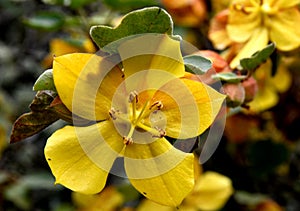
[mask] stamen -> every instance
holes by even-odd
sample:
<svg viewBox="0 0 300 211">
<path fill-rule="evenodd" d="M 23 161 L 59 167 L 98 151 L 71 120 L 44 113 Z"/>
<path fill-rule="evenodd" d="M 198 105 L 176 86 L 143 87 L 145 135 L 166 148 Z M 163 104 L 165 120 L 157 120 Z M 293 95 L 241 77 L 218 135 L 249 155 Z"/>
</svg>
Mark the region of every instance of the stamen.
<svg viewBox="0 0 300 211">
<path fill-rule="evenodd" d="M 123 141 L 125 145 L 128 145 L 133 144 L 133 139 L 130 137 L 123 137 Z"/>
<path fill-rule="evenodd" d="M 151 111 L 154 107 L 155 110 L 161 110 L 163 107 L 163 105 L 161 101 L 155 101 L 149 108 Z"/>
<path fill-rule="evenodd" d="M 258 9 L 259 9 L 259 5 L 257 5 L 257 2 L 254 6 L 253 4 L 254 7 L 247 6 L 240 4 L 237 3 L 233 4 L 233 9 L 239 11 L 243 12 L 245 14 L 249 14 L 253 12 Z"/>
<path fill-rule="evenodd" d="M 149 105 L 149 109 L 144 112 L 144 111 L 143 109 L 142 117 L 146 117 L 148 116 L 153 112 L 157 112 L 157 111 L 162 109 L 163 107 L 163 105 L 161 101 L 155 101 L 150 107 Z"/>
<path fill-rule="evenodd" d="M 153 138 L 161 138 L 165 136 L 166 136 L 166 131 L 164 129 L 157 127 L 155 127 L 153 128 L 147 125 L 141 123 L 140 122 L 137 126 L 142 129 L 149 132 L 150 133 L 151 133 Z"/>
<path fill-rule="evenodd" d="M 112 119 L 112 120 L 116 120 L 117 118 L 116 112 L 117 114 L 117 112 L 118 111 L 113 108 L 112 107 L 109 111 L 109 114 Z"/>
<path fill-rule="evenodd" d="M 152 137 L 162 138 L 162 137 L 166 136 L 166 131 L 165 130 L 161 128 L 155 127 L 156 128 L 153 128 L 157 130 L 158 134 L 153 134 Z"/>
<path fill-rule="evenodd" d="M 161 128 L 155 127 L 154 128 L 146 124 L 144 124 L 144 118 L 148 118 L 149 115 L 153 112 L 157 112 L 157 111 L 162 109 L 163 105 L 161 101 L 155 101 L 150 107 L 149 104 L 149 100 L 145 102 L 142 108 L 138 110 L 137 109 L 138 97 L 138 93 L 137 91 L 133 91 L 129 93 L 128 100 L 129 104 L 130 104 L 128 112 L 129 112 L 129 115 L 125 116 L 119 111 L 113 108 L 110 109 L 109 113 L 110 117 L 114 120 L 117 119 L 123 121 L 124 121 L 130 124 L 130 129 L 127 134 L 128 135 L 123 136 L 123 141 L 125 145 L 133 144 L 134 143 L 133 138 L 134 131 L 138 128 L 142 129 L 148 132 L 152 135 L 153 138 L 161 138 L 165 136 L 166 135 L 166 131 L 165 130 Z"/>
<path fill-rule="evenodd" d="M 125 145 L 132 144 L 133 142 L 132 136 L 134 132 L 135 128 L 134 124 L 133 126 L 132 124 L 130 130 L 128 133 L 128 135 L 123 137 L 123 141 Z"/>
<path fill-rule="evenodd" d="M 148 112 L 145 112 L 145 110 L 149 103 L 149 101 L 147 101 L 144 105 L 138 116 L 135 121 L 135 123 L 136 125 L 139 121 L 140 123 L 140 120 L 146 115 L 144 114 Z"/>
<path fill-rule="evenodd" d="M 129 103 L 133 103 L 135 99 L 135 103 L 139 102 L 138 101 L 138 95 L 137 91 L 133 91 L 129 93 L 129 97 L 128 101 Z"/>
<path fill-rule="evenodd" d="M 135 120 L 136 118 L 136 105 L 138 101 L 138 95 L 137 91 L 133 91 L 129 93 L 129 95 L 128 102 L 131 103 L 132 115 L 132 119 Z"/>
</svg>

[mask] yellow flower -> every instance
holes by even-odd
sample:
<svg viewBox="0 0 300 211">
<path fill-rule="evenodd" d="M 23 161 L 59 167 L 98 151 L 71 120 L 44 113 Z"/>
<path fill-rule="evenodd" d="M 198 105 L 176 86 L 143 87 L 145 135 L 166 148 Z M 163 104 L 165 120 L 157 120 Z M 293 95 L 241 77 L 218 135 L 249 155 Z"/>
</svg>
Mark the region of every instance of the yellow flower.
<svg viewBox="0 0 300 211">
<path fill-rule="evenodd" d="M 181 206 L 183 211 L 184 210 L 218 210 L 222 208 L 233 193 L 233 189 L 232 184 L 230 178 L 227 177 L 216 172 L 208 171 L 203 173 L 196 182 L 195 186 L 192 192 L 186 197 Z"/>
<path fill-rule="evenodd" d="M 271 70 L 272 64 L 269 59 L 265 64 L 262 65 L 255 71 L 254 76 L 258 83 L 258 90 L 257 94 L 254 99 L 247 104 L 250 106 L 250 111 L 259 112 L 269 109 L 277 104 L 279 100 L 278 94 L 286 91 L 290 86 L 292 82 L 291 75 L 286 67 L 283 62 L 280 62 L 279 66 L 275 75 L 271 77 Z"/>
<path fill-rule="evenodd" d="M 47 68 L 50 67 L 53 61 L 53 56 L 60 56 L 66 54 L 80 52 L 92 53 L 96 52 L 96 49 L 93 43 L 90 38 L 78 39 L 72 39 L 68 40 L 57 38 L 51 40 L 50 45 L 50 51 L 49 55 L 46 56 L 42 63 L 43 67 Z"/>
<path fill-rule="evenodd" d="M 170 206 L 177 206 L 192 189 L 194 185 L 194 178 L 193 167 L 194 157 L 192 153 L 186 153 L 174 148 L 164 136 L 183 139 L 197 136 L 203 132 L 211 125 L 219 110 L 224 99 L 223 95 L 202 83 L 183 78 L 185 74 L 183 60 L 180 50 L 180 42 L 171 39 L 166 35 L 144 35 L 123 42 L 118 49 L 121 60 L 114 61 L 114 57 L 102 57 L 90 54 L 70 54 L 55 58 L 53 66 L 53 75 L 56 88 L 63 103 L 75 114 L 91 121 L 87 126 L 81 126 L 74 122 L 74 126 L 67 126 L 57 131 L 48 139 L 45 149 L 45 155 L 52 172 L 56 178 L 56 182 L 61 184 L 74 191 L 89 194 L 98 193 L 103 189 L 109 172 L 117 174 L 119 172 L 113 169 L 113 164 L 118 157 L 123 157 L 126 175 L 134 187 L 146 197 L 158 203 Z M 116 64 L 122 61 L 122 71 Z"/>
<path fill-rule="evenodd" d="M 77 192 L 73 192 L 72 194 L 72 198 L 75 204 L 78 208 L 78 211 L 100 211 L 98 210 L 105 211 L 113 211 L 115 210 L 122 205 L 124 200 L 122 195 L 118 192 L 114 186 L 107 186 L 100 194 L 88 195 L 82 194 Z"/>
<path fill-rule="evenodd" d="M 300 27 L 295 27 L 300 21 L 300 13 L 298 8 L 299 0 L 233 0 L 230 9 L 229 18 L 227 26 L 227 31 L 229 36 L 232 41 L 240 43 L 245 43 L 245 45 L 231 63 L 231 66 L 237 66 L 241 58 L 249 57 L 257 51 L 265 47 L 269 41 L 274 42 L 279 50 L 288 51 L 298 48 L 300 45 Z"/>
</svg>

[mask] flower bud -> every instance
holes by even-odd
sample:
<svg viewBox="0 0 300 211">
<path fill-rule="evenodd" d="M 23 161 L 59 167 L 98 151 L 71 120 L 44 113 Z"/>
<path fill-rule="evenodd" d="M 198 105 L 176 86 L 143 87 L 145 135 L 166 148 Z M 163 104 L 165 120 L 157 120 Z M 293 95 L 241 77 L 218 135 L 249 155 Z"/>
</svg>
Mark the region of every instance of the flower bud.
<svg viewBox="0 0 300 211">
<path fill-rule="evenodd" d="M 243 104 L 245 100 L 245 90 L 241 83 L 236 84 L 232 84 L 228 83 L 224 85 L 223 86 L 224 92 L 227 96 L 227 105 L 230 107 L 235 107 L 239 106 Z"/>
<path fill-rule="evenodd" d="M 205 20 L 207 14 L 206 9 L 206 4 L 204 0 L 188 0 L 190 1 L 182 0 L 175 0 L 177 1 L 171 0 L 163 0 L 162 3 L 167 10 L 171 15 L 175 22 L 179 25 L 187 26 L 192 27 L 198 26 L 200 24 Z"/>
<path fill-rule="evenodd" d="M 244 87 L 245 91 L 245 102 L 249 102 L 253 100 L 256 95 L 258 91 L 258 86 L 257 81 L 253 78 L 255 77 L 249 77 L 248 79 L 242 82 L 242 86 Z"/>
</svg>

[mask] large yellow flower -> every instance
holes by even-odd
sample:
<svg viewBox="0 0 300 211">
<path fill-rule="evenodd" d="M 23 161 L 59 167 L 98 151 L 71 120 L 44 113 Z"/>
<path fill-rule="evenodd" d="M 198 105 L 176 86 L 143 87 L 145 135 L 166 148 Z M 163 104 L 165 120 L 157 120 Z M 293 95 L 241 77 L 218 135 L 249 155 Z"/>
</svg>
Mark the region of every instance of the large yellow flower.
<svg viewBox="0 0 300 211">
<path fill-rule="evenodd" d="M 178 206 L 185 196 L 193 189 L 194 183 L 193 169 L 194 163 L 193 153 L 186 153 L 174 148 L 164 136 L 183 139 L 198 136 L 211 125 L 219 110 L 224 99 L 224 95 L 220 94 L 204 84 L 184 78 L 185 72 L 183 61 L 180 50 L 180 42 L 171 39 L 166 35 L 145 35 L 122 42 L 118 49 L 120 59 L 114 60 L 119 57 L 102 57 L 90 54 L 70 54 L 54 58 L 53 71 L 54 82 L 58 93 L 63 103 L 76 115 L 91 120 L 89 124 L 82 126 L 74 122 L 74 126 L 67 126 L 57 131 L 48 139 L 45 149 L 45 156 L 57 182 L 76 192 L 91 194 L 100 192 L 104 187 L 109 172 L 118 174 L 118 166 L 113 165 L 119 156 L 123 158 L 126 175 L 134 187 L 146 197 L 159 203 L 171 206 Z M 122 61 L 122 70 L 117 64 Z"/>
<path fill-rule="evenodd" d="M 232 62 L 230 66 L 236 66 L 241 58 L 250 57 L 252 54 L 266 46 L 269 40 L 275 43 L 278 49 L 284 51 L 289 51 L 298 48 L 300 45 L 300 28 L 296 27 L 300 21 L 300 13 L 298 8 L 299 0 L 233 0 L 230 9 L 229 18 L 227 26 L 227 31 L 229 36 L 232 41 L 240 43 L 246 43 L 245 45 Z"/>
</svg>

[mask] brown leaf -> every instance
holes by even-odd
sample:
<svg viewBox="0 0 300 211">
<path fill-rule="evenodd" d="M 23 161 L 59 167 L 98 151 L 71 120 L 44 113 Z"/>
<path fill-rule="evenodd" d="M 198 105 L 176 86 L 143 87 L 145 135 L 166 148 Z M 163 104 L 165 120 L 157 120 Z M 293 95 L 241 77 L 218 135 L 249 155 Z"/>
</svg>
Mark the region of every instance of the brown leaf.
<svg viewBox="0 0 300 211">
<path fill-rule="evenodd" d="M 20 116 L 15 122 L 13 126 L 13 128 L 10 139 L 10 143 L 15 143 L 20 141 L 37 133 L 44 129 L 51 124 L 58 120 L 59 118 L 56 113 L 50 110 L 42 110 L 44 111 L 32 112 L 26 113 Z"/>
<path fill-rule="evenodd" d="M 73 123 L 71 122 L 73 122 L 72 117 L 72 112 L 64 105 L 59 97 L 60 96 L 56 96 L 52 102 L 51 101 L 50 107 L 52 110 L 56 112 L 59 117 L 60 118 L 64 120 L 65 121 Z"/>
<path fill-rule="evenodd" d="M 84 126 L 89 125 L 95 123 L 94 121 L 91 121 L 78 116 L 72 113 L 63 103 L 59 97 L 60 96 L 56 96 L 54 100 L 51 103 L 49 109 L 51 109 L 56 112 L 59 118 L 63 120 L 73 124 L 74 123 L 78 126 Z"/>
<path fill-rule="evenodd" d="M 54 97 L 50 91 L 39 91 L 35 96 L 29 107 L 32 111 L 42 111 L 46 109 L 51 103 L 53 101 Z"/>
</svg>

